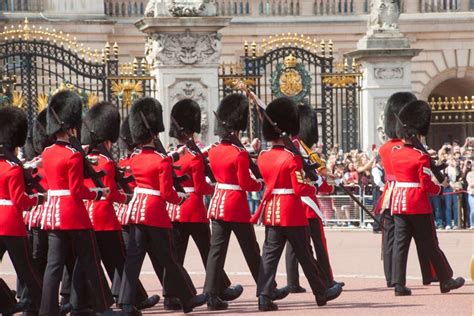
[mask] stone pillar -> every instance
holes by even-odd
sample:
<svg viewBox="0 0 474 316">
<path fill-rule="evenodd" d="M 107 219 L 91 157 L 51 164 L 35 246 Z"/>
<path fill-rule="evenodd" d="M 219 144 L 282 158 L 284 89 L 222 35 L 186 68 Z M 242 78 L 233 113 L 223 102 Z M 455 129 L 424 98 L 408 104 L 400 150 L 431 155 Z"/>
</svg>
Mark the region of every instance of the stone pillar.
<svg viewBox="0 0 474 316">
<path fill-rule="evenodd" d="M 303 16 L 310 16 L 314 15 L 314 0 L 301 0 L 300 3 L 300 15 Z M 296 4 L 296 1 L 295 2 Z"/>
<path fill-rule="evenodd" d="M 459 11 L 464 12 L 470 11 L 470 0 L 461 0 L 459 7 L 460 5 Z"/>
<path fill-rule="evenodd" d="M 152 64 L 152 74 L 156 76 L 158 93 L 157 97 L 163 105 L 163 116 L 166 130 L 169 130 L 169 119 L 172 106 L 178 101 L 185 98 L 190 98 L 194 100 L 200 105 L 202 112 L 202 128 L 201 139 L 205 144 L 216 140 L 213 133 L 214 123 L 214 116 L 213 112 L 217 107 L 219 100 L 218 77 L 218 69 L 221 50 L 221 35 L 218 31 L 230 23 L 231 18 L 225 17 L 157 17 L 155 18 L 144 18 L 136 23 L 137 28 L 147 34 L 146 55 L 148 62 Z M 161 137 L 165 144 L 170 141 L 166 131 Z"/>
<path fill-rule="evenodd" d="M 354 0 L 354 13 L 357 15 L 361 15 L 366 14 L 364 10 L 365 0 Z"/>
<path fill-rule="evenodd" d="M 105 16 L 104 7 L 104 0 L 47 0 L 43 2 L 43 7 L 44 13 L 48 16 L 58 16 L 70 18 L 79 17 L 82 19 L 89 18 L 102 18 Z"/>
<path fill-rule="evenodd" d="M 420 10 L 419 5 L 419 1 L 405 1 L 405 13 L 419 13 Z"/>
</svg>

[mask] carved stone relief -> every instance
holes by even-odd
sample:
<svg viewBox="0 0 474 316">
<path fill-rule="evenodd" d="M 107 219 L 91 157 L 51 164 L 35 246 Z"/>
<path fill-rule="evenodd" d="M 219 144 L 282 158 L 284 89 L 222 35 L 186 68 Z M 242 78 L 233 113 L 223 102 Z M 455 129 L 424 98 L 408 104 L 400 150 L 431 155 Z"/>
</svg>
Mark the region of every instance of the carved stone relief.
<svg viewBox="0 0 474 316">
<path fill-rule="evenodd" d="M 379 67 L 374 68 L 374 75 L 376 79 L 388 80 L 399 79 L 403 79 L 404 75 L 404 68 L 402 67 Z"/>
<path fill-rule="evenodd" d="M 384 109 L 386 105 L 387 99 L 385 98 L 378 98 L 374 99 L 374 109 L 375 113 L 378 118 L 376 129 L 378 137 L 381 143 L 385 142 L 387 138 L 385 134 L 384 127 Z"/>
</svg>

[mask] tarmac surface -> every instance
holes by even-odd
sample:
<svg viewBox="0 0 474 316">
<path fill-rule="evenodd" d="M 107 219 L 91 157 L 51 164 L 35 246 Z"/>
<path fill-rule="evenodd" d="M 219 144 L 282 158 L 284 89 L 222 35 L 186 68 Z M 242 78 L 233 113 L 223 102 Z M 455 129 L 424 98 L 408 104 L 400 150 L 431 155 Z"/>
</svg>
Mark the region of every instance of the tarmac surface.
<svg viewBox="0 0 474 316">
<path fill-rule="evenodd" d="M 439 231 L 438 236 L 441 248 L 445 253 L 454 271 L 455 277 L 462 276 L 467 280 L 465 286 L 448 294 L 441 294 L 438 284 L 423 287 L 414 242 L 410 250 L 407 274 L 407 284 L 414 293 L 409 297 L 395 297 L 392 289 L 387 289 L 384 277 L 382 263 L 380 259 L 381 250 L 380 241 L 381 235 L 365 230 L 352 230 L 326 229 L 332 267 L 337 281 L 344 281 L 346 285 L 340 297 L 323 307 L 317 307 L 312 293 L 292 294 L 285 299 L 277 302 L 280 310 L 272 313 L 283 315 L 405 315 L 474 315 L 474 287 L 469 271 L 471 258 L 474 254 L 474 231 Z M 237 243 L 233 235 L 226 262 L 226 271 L 233 283 L 238 283 L 244 285 L 244 291 L 241 297 L 230 305 L 228 311 L 208 312 L 205 307 L 196 308 L 193 314 L 236 315 L 244 313 L 248 315 L 259 314 L 255 293 L 256 287 Z M 188 250 L 185 266 L 194 282 L 198 292 L 202 291 L 205 275 L 201 260 L 193 242 L 191 241 Z M 143 265 L 141 279 L 150 294 L 161 294 L 161 285 L 154 273 L 148 258 Z M 14 289 L 15 274 L 7 255 L 0 265 L 0 275 Z M 278 268 L 277 281 L 279 286 L 286 286 L 285 261 L 283 256 Z M 155 307 L 145 311 L 143 315 L 159 315 L 173 313 L 163 310 L 161 302 Z M 260 244 L 263 245 L 264 230 L 261 226 L 255 230 Z M 309 290 L 309 286 L 300 268 L 301 285 Z"/>
</svg>

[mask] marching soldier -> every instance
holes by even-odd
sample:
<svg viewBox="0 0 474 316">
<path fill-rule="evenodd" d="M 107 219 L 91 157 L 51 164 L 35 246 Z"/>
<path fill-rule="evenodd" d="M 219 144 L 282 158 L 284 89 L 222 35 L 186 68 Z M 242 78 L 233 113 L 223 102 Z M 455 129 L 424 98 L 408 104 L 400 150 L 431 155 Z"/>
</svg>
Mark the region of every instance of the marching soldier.
<svg viewBox="0 0 474 316">
<path fill-rule="evenodd" d="M 134 300 L 141 266 L 146 252 L 165 269 L 164 278 L 164 286 L 168 294 L 176 296 L 180 299 L 184 313 L 190 312 L 196 307 L 206 303 L 207 295 L 197 295 L 193 284 L 187 272 L 177 260 L 172 245 L 172 225 L 166 209 L 166 203 L 181 204 L 185 201 L 186 196 L 180 196 L 173 188 L 172 159 L 156 151 L 155 141 L 158 141 L 158 133 L 164 131 L 161 105 L 156 99 L 146 97 L 138 100 L 134 103 L 130 111 L 130 128 L 133 141 L 142 148 L 133 154 L 130 160 L 130 167 L 136 181 L 133 198 L 129 205 L 127 210 L 130 226 L 130 237 L 119 299 L 119 303 L 126 315 L 139 315 L 134 304 Z"/>
<path fill-rule="evenodd" d="M 379 152 L 384 169 L 386 182 L 382 196 L 380 199 L 382 202 L 381 206 L 383 227 L 382 238 L 383 261 L 386 280 L 388 287 L 393 287 L 392 276 L 392 267 L 394 232 L 394 221 L 390 203 L 394 187 L 396 180 L 392 168 L 392 158 L 393 148 L 403 145 L 403 141 L 397 137 L 396 128 L 397 121 L 395 115 L 399 113 L 404 106 L 412 101 L 416 101 L 416 97 L 412 93 L 406 92 L 400 92 L 392 95 L 388 100 L 384 112 L 384 131 L 389 140 L 380 147 Z M 420 252 L 417 240 L 416 241 L 418 257 L 422 274 L 423 284 L 427 285 L 436 280 L 436 276 L 432 270 L 429 259 Z"/>
<path fill-rule="evenodd" d="M 101 178 L 104 184 L 110 191 L 107 197 L 97 201 L 87 201 L 86 205 L 95 233 L 102 261 L 109 277 L 112 282 L 112 293 L 115 297 L 119 296 L 120 287 L 126 254 L 126 250 L 122 235 L 122 228 L 114 209 L 113 203 L 127 204 L 131 198 L 118 188 L 116 181 L 116 173 L 120 171 L 116 169 L 115 164 L 109 154 L 113 144 L 117 141 L 120 131 L 120 115 L 118 110 L 113 104 L 106 102 L 101 102 L 92 106 L 84 117 L 81 132 L 82 145 L 89 145 L 89 152 L 88 159 L 95 161 L 94 167 L 95 171 L 104 171 L 105 175 Z M 157 304 L 160 299 L 158 295 L 148 296 L 141 282 L 137 285 L 140 290 L 136 292 L 135 304 L 139 310 L 149 308 Z M 90 188 L 94 187 L 92 180 L 86 179 L 86 186 Z"/>
<path fill-rule="evenodd" d="M 342 287 L 338 284 L 328 287 L 321 270 L 310 249 L 310 237 L 305 209 L 302 204 L 301 197 L 316 195 L 316 188 L 312 185 L 305 181 L 301 158 L 286 149 L 280 135 L 275 130 L 275 126 L 264 120 L 262 128 L 264 138 L 272 143 L 272 148 L 261 153 L 258 159 L 258 165 L 265 181 L 266 187 L 260 206 L 253 218 L 253 222 L 257 222 L 261 216 L 265 229 L 265 240 L 262 250 L 262 259 L 260 267 L 257 292 L 260 311 L 270 311 L 279 309 L 272 299 L 272 287 L 275 277 L 278 263 L 287 240 L 291 244 L 298 260 L 301 264 L 315 296 L 318 306 L 325 305 L 327 301 L 337 298 L 342 291 Z M 290 98 L 279 98 L 270 103 L 265 111 L 282 132 L 295 136 L 299 131 L 299 119 L 297 105 Z"/>
<path fill-rule="evenodd" d="M 48 232 L 48 260 L 44 276 L 43 293 L 40 311 L 40 315 L 59 315 L 58 292 L 63 272 L 63 267 L 67 263 L 67 269 L 72 281 L 72 295 L 77 294 L 78 300 L 71 302 L 73 306 L 73 314 L 88 313 L 88 290 L 93 301 L 93 307 L 95 312 L 106 314 L 112 314 L 110 307 L 113 303 L 113 298 L 104 276 L 100 263 L 100 256 L 91 222 L 83 200 L 99 200 L 107 196 L 108 190 L 100 188 L 87 189 L 84 184 L 84 157 L 70 144 L 69 140 L 76 135 L 81 123 L 82 109 L 82 101 L 78 95 L 70 91 L 62 91 L 53 96 L 47 109 L 47 132 L 49 136 L 57 138 L 55 144 L 45 149 L 42 155 L 42 161 L 49 188 L 49 199 L 45 205 L 41 220 L 41 228 Z M 65 262 L 70 253 L 74 253 L 77 263 Z M 90 285 L 85 291 L 84 287 L 86 283 Z"/>
<path fill-rule="evenodd" d="M 429 155 L 414 147 L 413 137 L 420 139 L 428 134 L 431 116 L 431 108 L 425 101 L 412 101 L 403 107 L 398 114 L 403 125 L 397 124 L 397 133 L 404 143 L 394 147 L 391 157 L 392 171 L 396 181 L 392 195 L 391 207 L 394 215 L 395 232 L 394 236 L 392 281 L 395 286 L 395 296 L 402 296 L 411 295 L 411 290 L 406 287 L 406 270 L 408 253 L 411 239 L 414 238 L 419 249 L 419 255 L 427 258 L 434 267 L 439 280 L 441 293 L 446 293 L 464 285 L 465 280 L 461 277 L 453 279 L 453 272 L 444 254 L 440 248 L 436 234 L 432 210 L 429 200 L 429 195 L 439 195 L 442 191 L 442 187 L 448 184 L 446 178 L 441 186 L 432 182 L 432 172 L 430 168 L 430 159 Z"/>
<path fill-rule="evenodd" d="M 264 181 L 253 179 L 249 171 L 250 157 L 246 151 L 232 143 L 232 137 L 239 137 L 239 133 L 247 127 L 249 108 L 248 100 L 245 96 L 238 94 L 231 94 L 223 99 L 217 110 L 218 122 L 215 133 L 222 138 L 221 143 L 209 150 L 209 160 L 212 171 L 217 181 L 215 192 L 211 200 L 207 216 L 212 220 L 212 228 L 211 245 L 206 268 L 206 278 L 204 290 L 209 296 L 208 305 L 208 310 L 220 310 L 227 309 L 228 304 L 220 299 L 222 274 L 225 262 L 231 231 L 235 234 L 248 266 L 256 283 L 258 282 L 259 268 L 261 259 L 259 246 L 256 239 L 254 228 L 250 221 L 251 216 L 247 199 L 247 191 L 261 191 Z M 274 300 L 283 298 L 288 295 L 288 291 L 274 289 L 271 296 Z"/>
<path fill-rule="evenodd" d="M 10 106 L 5 106 L 0 111 L 0 183 L 3 183 L 0 187 L 0 258 L 4 257 L 5 251 L 9 254 L 18 277 L 21 282 L 26 287 L 23 293 L 25 301 L 23 315 L 37 315 L 41 298 L 41 292 L 42 284 L 41 277 L 35 268 L 31 254 L 27 234 L 22 215 L 22 211 L 43 203 L 45 197 L 40 194 L 27 196 L 23 168 L 14 161 L 13 157 L 17 156 L 18 148 L 25 144 L 26 136 L 28 130 L 26 114 L 18 108 Z M 3 293 L 8 297 L 13 298 L 7 293 Z M 5 290 L 9 289 L 1 287 Z"/>
</svg>

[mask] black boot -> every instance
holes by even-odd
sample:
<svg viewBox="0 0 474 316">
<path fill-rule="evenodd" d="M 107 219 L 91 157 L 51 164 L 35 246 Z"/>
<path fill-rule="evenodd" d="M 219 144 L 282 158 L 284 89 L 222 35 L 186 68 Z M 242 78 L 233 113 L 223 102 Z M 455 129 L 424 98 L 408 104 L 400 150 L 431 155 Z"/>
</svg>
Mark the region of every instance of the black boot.
<svg viewBox="0 0 474 316">
<path fill-rule="evenodd" d="M 72 304 L 68 303 L 64 303 L 66 304 L 61 304 L 60 307 L 60 315 L 63 316 L 67 315 L 67 314 L 71 313 L 72 309 Z"/>
<path fill-rule="evenodd" d="M 128 304 L 123 304 L 122 307 L 122 315 L 127 316 L 140 316 L 142 315 L 141 311 L 138 310 L 135 306 Z"/>
<path fill-rule="evenodd" d="M 181 310 L 181 303 L 178 297 L 170 296 L 169 297 L 165 297 L 163 305 L 165 310 Z"/>
<path fill-rule="evenodd" d="M 336 299 L 342 292 L 342 288 L 343 287 L 338 284 L 336 284 L 326 290 L 323 296 L 316 296 L 316 301 L 318 306 L 323 306 L 327 304 L 327 302 Z"/>
<path fill-rule="evenodd" d="M 226 310 L 228 307 L 228 303 L 217 296 L 211 295 L 213 296 L 209 296 L 207 303 L 207 309 L 211 311 L 222 310 Z"/>
<path fill-rule="evenodd" d="M 278 310 L 278 306 L 267 296 L 265 295 L 260 295 L 258 301 L 258 305 L 259 311 L 274 311 Z"/>
<path fill-rule="evenodd" d="M 147 299 L 142 302 L 138 304 L 136 308 L 139 310 L 142 310 L 150 308 L 154 306 L 160 301 L 160 297 L 158 295 L 154 295 L 147 298 Z"/>
<path fill-rule="evenodd" d="M 388 288 L 392 288 L 396 285 L 393 284 L 389 281 L 386 282 Z"/>
<path fill-rule="evenodd" d="M 337 284 L 338 284 L 342 287 L 346 286 L 345 285 L 345 282 L 340 282 L 333 280 L 331 284 L 330 285 L 331 287 Z"/>
<path fill-rule="evenodd" d="M 243 287 L 239 284 L 235 284 L 237 285 L 232 285 L 227 288 L 223 291 L 221 295 L 219 295 L 220 299 L 226 301 L 232 301 L 236 299 L 241 295 L 243 291 Z"/>
<path fill-rule="evenodd" d="M 411 289 L 403 285 L 395 284 L 395 296 L 410 296 L 412 294 Z"/>
<path fill-rule="evenodd" d="M 192 312 L 195 307 L 201 306 L 205 304 L 208 300 L 208 298 L 207 294 L 198 294 L 193 297 L 186 302 L 184 303 L 182 303 L 182 308 L 184 313 L 187 313 Z"/>
<path fill-rule="evenodd" d="M 459 288 L 463 286 L 465 282 L 464 278 L 460 277 L 459 277 L 455 279 L 451 279 L 447 281 L 440 284 L 440 287 L 441 293 L 448 293 L 452 290 L 458 289 Z"/>
<path fill-rule="evenodd" d="M 294 286 L 286 285 L 288 286 L 284 287 L 285 291 L 289 291 L 287 292 L 294 294 L 303 293 L 307 292 L 305 291 L 307 290 L 299 285 Z"/>
<path fill-rule="evenodd" d="M 273 301 L 275 301 L 283 299 L 288 296 L 290 292 L 289 293 L 289 288 L 285 287 L 284 287 L 280 289 L 277 288 L 275 290 L 274 288 L 271 299 Z"/>
</svg>

